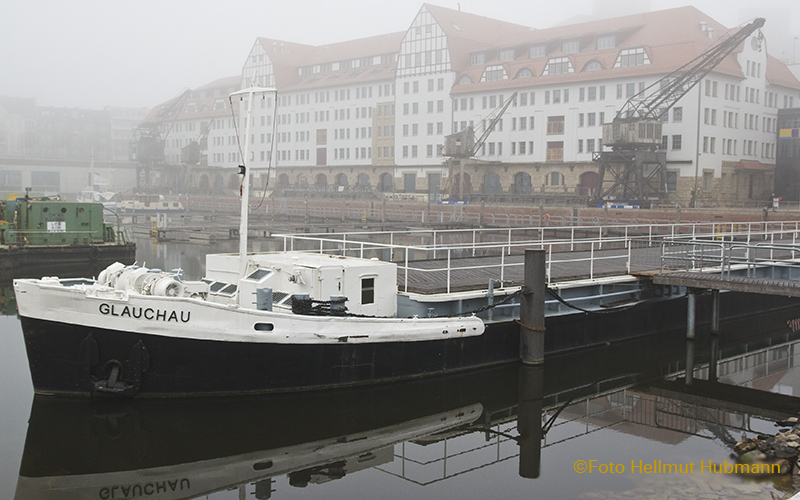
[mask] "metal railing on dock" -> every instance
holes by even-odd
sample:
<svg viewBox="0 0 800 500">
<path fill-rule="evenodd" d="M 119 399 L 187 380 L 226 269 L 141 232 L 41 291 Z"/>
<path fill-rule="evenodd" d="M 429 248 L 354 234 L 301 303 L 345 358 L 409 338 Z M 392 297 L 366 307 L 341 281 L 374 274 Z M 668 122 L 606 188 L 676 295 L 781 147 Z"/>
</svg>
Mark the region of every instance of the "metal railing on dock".
<svg viewBox="0 0 800 500">
<path fill-rule="evenodd" d="M 522 279 L 522 258 L 525 249 L 535 248 L 547 250 L 546 272 L 548 285 L 569 280 L 595 280 L 608 277 L 625 278 L 633 271 L 658 271 L 662 265 L 662 242 L 669 241 L 685 245 L 689 240 L 717 245 L 725 243 L 748 244 L 752 242 L 768 242 L 774 245 L 796 244 L 800 233 L 800 222 L 747 222 L 739 223 L 648 224 L 598 226 L 537 226 L 521 228 L 388 231 L 274 235 L 283 240 L 283 251 L 308 251 L 396 262 L 398 269 L 398 283 L 402 292 L 443 293 L 486 288 L 491 279 L 507 286 L 518 286 Z"/>
</svg>

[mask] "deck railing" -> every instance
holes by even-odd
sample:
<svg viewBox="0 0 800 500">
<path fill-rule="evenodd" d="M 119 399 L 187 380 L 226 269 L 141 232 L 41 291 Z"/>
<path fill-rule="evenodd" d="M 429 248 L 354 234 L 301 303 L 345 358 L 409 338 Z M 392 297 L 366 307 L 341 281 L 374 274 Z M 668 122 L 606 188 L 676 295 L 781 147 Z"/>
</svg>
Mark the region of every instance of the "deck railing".
<svg viewBox="0 0 800 500">
<path fill-rule="evenodd" d="M 592 226 L 537 226 L 520 228 L 387 231 L 274 235 L 283 239 L 283 251 L 300 250 L 390 261 L 397 263 L 401 291 L 407 292 L 414 288 L 415 275 L 424 277 L 428 282 L 435 280 L 441 281 L 440 290 L 448 293 L 456 290 L 467 275 L 480 273 L 490 275 L 481 286 L 486 287 L 490 278 L 505 283 L 517 280 L 522 274 L 522 259 L 525 249 L 538 248 L 547 251 L 546 268 L 548 284 L 573 280 L 595 280 L 608 276 L 622 277 L 633 271 L 658 270 L 663 266 L 664 241 L 685 245 L 689 242 L 702 242 L 707 245 L 740 244 L 796 245 L 800 236 L 800 221 L 794 222 L 746 222 L 742 223 L 644 224 Z"/>
<path fill-rule="evenodd" d="M 792 270 L 800 271 L 800 262 L 796 261 L 800 253 L 800 246 L 796 242 L 796 233 L 777 233 L 770 235 L 767 242 L 751 243 L 732 241 L 722 241 L 667 239 L 661 242 L 661 260 L 659 268 L 660 273 L 676 270 L 702 272 L 712 270 L 720 272 L 726 279 L 730 279 L 732 270 L 746 270 L 747 277 L 754 277 L 758 268 L 767 266 L 784 269 L 783 275 L 800 277 L 800 272 L 793 273 Z"/>
</svg>

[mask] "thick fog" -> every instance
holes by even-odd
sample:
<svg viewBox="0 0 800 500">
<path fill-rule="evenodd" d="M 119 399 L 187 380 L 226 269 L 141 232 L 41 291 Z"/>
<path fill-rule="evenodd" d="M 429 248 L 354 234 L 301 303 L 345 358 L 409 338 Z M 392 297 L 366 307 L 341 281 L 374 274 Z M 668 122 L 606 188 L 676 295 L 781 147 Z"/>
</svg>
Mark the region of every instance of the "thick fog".
<svg viewBox="0 0 800 500">
<path fill-rule="evenodd" d="M 220 78 L 239 74 L 252 44 L 258 36 L 316 45 L 406 30 L 423 3 L 419 0 L 230 0 L 225 2 L 202 0 L 143 0 L 121 2 L 104 0 L 8 0 L 0 4 L 0 95 L 35 98 L 40 106 L 99 108 L 106 106 L 150 107 L 176 96 L 185 88 L 195 88 Z M 506 0 L 443 0 L 429 3 L 537 28 L 587 20 L 593 16 L 612 17 L 648 9 L 657 10 L 690 4 L 732 29 L 756 16 L 767 18 L 766 34 L 771 55 L 788 62 L 800 62 L 800 3 L 775 0 L 563 0 L 557 2 Z"/>
</svg>

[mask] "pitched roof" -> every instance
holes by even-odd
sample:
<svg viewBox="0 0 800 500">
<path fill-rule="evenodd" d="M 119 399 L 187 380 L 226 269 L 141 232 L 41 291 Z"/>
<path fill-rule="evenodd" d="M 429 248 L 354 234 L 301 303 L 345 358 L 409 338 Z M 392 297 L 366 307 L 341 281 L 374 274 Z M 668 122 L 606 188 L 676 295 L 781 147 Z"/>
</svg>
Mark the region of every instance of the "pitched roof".
<svg viewBox="0 0 800 500">
<path fill-rule="evenodd" d="M 530 30 L 525 34 L 520 29 L 506 35 L 504 39 L 512 43 L 491 47 L 485 51 L 485 64 L 458 67 L 454 63 L 454 70 L 458 72 L 456 83 L 465 75 L 474 83 L 455 84 L 452 93 L 460 93 L 527 86 L 533 83 L 550 84 L 591 79 L 595 80 L 670 73 L 701 54 L 724 37 L 729 32 L 734 33 L 738 28 L 728 29 L 694 7 L 689 6 L 538 30 Z M 644 48 L 651 64 L 619 68 L 612 68 L 621 50 Z M 789 72 L 776 67 L 775 61 L 767 66 L 767 77 L 770 82 L 800 89 L 800 83 Z M 740 46 L 714 68 L 714 72 L 744 78 L 740 64 L 736 60 L 735 53 L 742 51 Z M 562 56 L 569 60 L 574 72 L 549 75 L 543 75 L 548 60 Z M 486 67 L 499 64 L 503 66 L 510 79 L 488 82 L 479 81 Z M 499 49 L 519 47 L 514 61 L 499 61 Z M 597 38 L 612 34 L 616 39 L 613 47 L 597 49 Z M 562 52 L 562 41 L 579 41 L 580 51 L 567 53 Z M 534 80 L 512 79 L 523 66 L 529 68 L 534 74 Z M 532 58 L 526 49 L 532 46 L 546 46 L 546 56 Z M 582 73 L 587 63 L 594 60 L 603 67 L 587 75 Z"/>
<path fill-rule="evenodd" d="M 283 91 L 335 86 L 339 82 L 350 85 L 363 82 L 394 79 L 396 67 L 396 55 L 405 32 L 397 32 L 318 46 L 296 44 L 260 37 L 257 42 L 261 44 L 272 62 L 277 87 Z M 378 65 L 368 65 L 356 67 L 344 67 L 322 70 L 317 73 L 301 75 L 299 69 L 305 67 L 381 56 L 392 55 L 391 60 Z"/>
<path fill-rule="evenodd" d="M 422 8 L 427 10 L 447 36 L 451 65 L 456 71 L 468 65 L 470 53 L 477 51 L 500 46 L 513 46 L 533 29 L 529 27 L 434 5 L 426 3 Z"/>
<path fill-rule="evenodd" d="M 218 79 L 192 90 L 186 89 L 177 96 L 151 109 L 142 122 L 147 123 L 168 123 L 177 119 L 210 119 L 215 117 L 224 116 L 230 113 L 228 99 L 230 93 L 241 87 L 241 74 Z M 218 99 L 224 99 L 224 107 L 215 106 Z"/>
</svg>

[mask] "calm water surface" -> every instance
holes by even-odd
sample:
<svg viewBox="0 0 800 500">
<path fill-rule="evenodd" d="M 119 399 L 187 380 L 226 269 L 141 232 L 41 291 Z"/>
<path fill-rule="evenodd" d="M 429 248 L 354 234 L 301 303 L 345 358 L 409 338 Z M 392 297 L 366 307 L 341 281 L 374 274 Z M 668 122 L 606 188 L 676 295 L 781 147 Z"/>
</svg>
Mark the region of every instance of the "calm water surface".
<svg viewBox="0 0 800 500">
<path fill-rule="evenodd" d="M 700 470 L 703 465 L 731 463 L 730 444 L 742 436 L 777 432 L 773 421 L 749 414 L 721 410 L 708 402 L 698 405 L 654 394 L 648 382 L 680 371 L 684 367 L 686 344 L 679 332 L 547 360 L 544 369 L 526 369 L 513 366 L 444 378 L 365 389 L 287 396 L 234 399 L 101 402 L 33 397 L 19 320 L 14 314 L 0 317 L 0 499 L 208 498 L 212 499 L 275 498 L 379 498 L 383 499 L 572 498 L 789 498 L 800 486 L 790 479 L 755 479 Z M 800 389 L 800 349 L 790 328 L 774 328 L 800 316 L 800 308 L 768 318 L 757 317 L 722 326 L 719 377 L 723 381 L 791 395 Z M 137 259 L 151 267 L 184 268 L 188 278 L 201 277 L 205 252 L 237 250 L 235 241 L 212 247 L 139 243 Z M 682 474 L 634 472 L 638 463 L 692 464 L 693 472 Z M 698 340 L 698 378 L 705 378 L 708 345 Z M 590 473 L 576 473 L 581 460 L 604 468 Z M 774 325 L 766 332 L 758 325 Z"/>
</svg>

